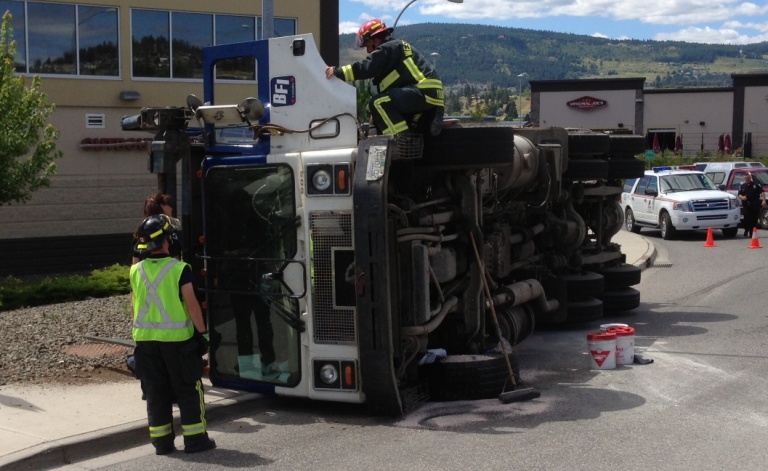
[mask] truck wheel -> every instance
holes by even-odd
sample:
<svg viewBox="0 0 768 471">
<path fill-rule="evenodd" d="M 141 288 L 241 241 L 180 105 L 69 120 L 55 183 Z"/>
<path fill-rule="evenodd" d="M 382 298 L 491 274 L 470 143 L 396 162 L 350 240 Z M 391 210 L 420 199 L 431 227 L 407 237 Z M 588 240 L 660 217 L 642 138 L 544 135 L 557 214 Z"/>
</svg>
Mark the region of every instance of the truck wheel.
<svg viewBox="0 0 768 471">
<path fill-rule="evenodd" d="M 633 210 L 627 207 L 625 214 L 625 218 L 626 226 L 627 230 L 631 232 L 636 234 L 640 232 L 641 228 L 640 226 L 636 224 L 636 219 L 635 221 Z"/>
<path fill-rule="evenodd" d="M 723 236 L 727 238 L 732 238 L 736 236 L 738 232 L 738 228 L 737 227 L 735 228 L 726 228 L 722 229 Z"/>
<path fill-rule="evenodd" d="M 568 148 L 569 156 L 584 156 L 607 155 L 610 149 L 610 137 L 605 134 L 593 132 L 576 132 L 568 134 Z"/>
<path fill-rule="evenodd" d="M 640 178 L 644 175 L 645 169 L 645 162 L 632 158 L 634 159 L 629 159 L 609 160 L 609 166 L 608 179 L 617 179 Z"/>
<path fill-rule="evenodd" d="M 589 268 L 604 276 L 605 291 L 629 287 L 640 283 L 641 279 L 641 269 L 635 265 L 625 263 L 613 266 Z"/>
<path fill-rule="evenodd" d="M 758 221 L 758 225 L 760 229 L 768 229 L 768 208 L 762 208 L 759 215 Z"/>
<path fill-rule="evenodd" d="M 664 212 L 661 215 L 660 219 L 661 235 L 664 240 L 672 240 L 675 236 L 677 231 L 671 223 L 671 219 L 668 213 Z"/>
<path fill-rule="evenodd" d="M 484 355 L 450 355 L 438 362 L 423 367 L 429 380 L 431 400 L 439 401 L 488 399 L 498 397 L 509 379 L 509 374 L 504 357 L 500 354 L 488 354 Z M 519 366 L 515 355 L 510 353 L 509 358 L 516 381 L 519 379 Z"/>
<path fill-rule="evenodd" d="M 594 320 L 601 319 L 603 316 L 604 309 L 602 300 L 592 297 L 585 297 L 579 300 L 569 301 L 567 304 L 567 323 L 581 323 Z"/>
<path fill-rule="evenodd" d="M 610 147 L 609 154 L 612 159 L 634 159 L 636 155 L 643 154 L 646 147 L 645 136 L 631 135 L 612 134 L 610 137 Z"/>
<path fill-rule="evenodd" d="M 563 173 L 563 178 L 577 180 L 586 180 L 607 179 L 609 172 L 609 164 L 606 160 L 590 159 L 585 160 L 579 159 L 569 159 L 568 164 L 567 171 Z"/>
<path fill-rule="evenodd" d="M 607 315 L 608 313 L 626 311 L 636 309 L 640 304 L 640 292 L 633 288 L 628 287 L 619 289 L 605 291 L 599 298 L 603 301 L 604 314 Z"/>
<path fill-rule="evenodd" d="M 577 299 L 584 296 L 593 296 L 602 293 L 605 288 L 604 279 L 603 275 L 590 271 L 586 271 L 581 273 L 564 275 L 563 277 L 566 281 L 567 285 L 568 299 L 570 300 Z"/>
</svg>

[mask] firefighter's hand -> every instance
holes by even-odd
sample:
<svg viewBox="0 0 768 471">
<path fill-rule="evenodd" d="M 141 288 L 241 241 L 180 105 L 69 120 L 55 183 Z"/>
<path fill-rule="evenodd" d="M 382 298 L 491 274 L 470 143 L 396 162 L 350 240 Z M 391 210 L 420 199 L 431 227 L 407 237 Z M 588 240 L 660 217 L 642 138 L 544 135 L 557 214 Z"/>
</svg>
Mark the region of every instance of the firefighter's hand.
<svg viewBox="0 0 768 471">
<path fill-rule="evenodd" d="M 334 67 L 332 66 L 327 66 L 325 74 L 327 79 L 330 79 L 334 77 Z"/>
<path fill-rule="evenodd" d="M 195 338 L 198 344 L 198 351 L 202 356 L 209 351 L 210 341 L 210 334 L 206 331 L 202 333 L 196 332 L 195 334 Z"/>
</svg>

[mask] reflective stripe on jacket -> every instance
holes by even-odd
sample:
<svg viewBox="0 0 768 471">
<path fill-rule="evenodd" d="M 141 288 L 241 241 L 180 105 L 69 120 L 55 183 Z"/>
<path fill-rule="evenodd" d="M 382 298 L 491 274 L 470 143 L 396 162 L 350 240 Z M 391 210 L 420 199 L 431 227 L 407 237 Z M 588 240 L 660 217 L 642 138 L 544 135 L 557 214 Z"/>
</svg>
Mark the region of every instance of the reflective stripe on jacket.
<svg viewBox="0 0 768 471">
<path fill-rule="evenodd" d="M 337 77 L 349 82 L 360 80 L 372 79 L 373 84 L 379 86 L 379 91 L 383 92 L 392 87 L 402 87 L 408 85 L 414 85 L 423 91 L 432 91 L 428 95 L 439 98 L 434 99 L 434 106 L 443 106 L 442 84 L 435 70 L 427 60 L 407 42 L 397 39 L 392 39 L 383 43 L 366 58 L 352 64 L 335 68 L 334 72 Z"/>
<path fill-rule="evenodd" d="M 193 336 L 194 327 L 185 305 L 180 297 L 179 282 L 182 272 L 187 264 L 170 257 L 147 259 L 131 266 L 130 273 L 133 301 L 133 340 L 138 341 L 155 341 L 174 342 L 187 340 Z"/>
</svg>

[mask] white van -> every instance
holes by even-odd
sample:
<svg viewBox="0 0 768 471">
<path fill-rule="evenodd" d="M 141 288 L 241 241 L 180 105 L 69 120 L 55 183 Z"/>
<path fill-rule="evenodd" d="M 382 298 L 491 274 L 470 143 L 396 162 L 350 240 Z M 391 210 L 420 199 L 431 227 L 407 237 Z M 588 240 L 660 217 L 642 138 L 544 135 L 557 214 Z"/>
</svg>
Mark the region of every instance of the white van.
<svg viewBox="0 0 768 471">
<path fill-rule="evenodd" d="M 703 172 L 712 179 L 713 182 L 717 185 L 721 185 L 728 181 L 732 170 L 736 169 L 765 168 L 765 166 L 760 162 L 699 162 L 695 163 L 696 169 Z"/>
</svg>

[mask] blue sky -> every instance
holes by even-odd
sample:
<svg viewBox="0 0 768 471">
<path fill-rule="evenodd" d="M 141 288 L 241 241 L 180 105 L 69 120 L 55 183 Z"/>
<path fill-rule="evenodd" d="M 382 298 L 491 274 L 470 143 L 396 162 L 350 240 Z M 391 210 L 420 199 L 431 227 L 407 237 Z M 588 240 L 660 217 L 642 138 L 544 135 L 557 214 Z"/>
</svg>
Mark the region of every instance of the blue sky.
<svg viewBox="0 0 768 471">
<path fill-rule="evenodd" d="M 464 0 L 460 4 L 445 0 L 417 0 L 403 11 L 409 0 L 340 0 L 340 33 L 356 32 L 363 22 L 372 18 L 381 18 L 391 27 L 402 10 L 398 25 L 431 22 L 481 24 L 597 36 L 613 39 L 670 40 L 701 43 L 744 44 L 768 41 L 768 1 L 760 0 L 753 2 L 737 0 L 480 0 Z"/>
</svg>

